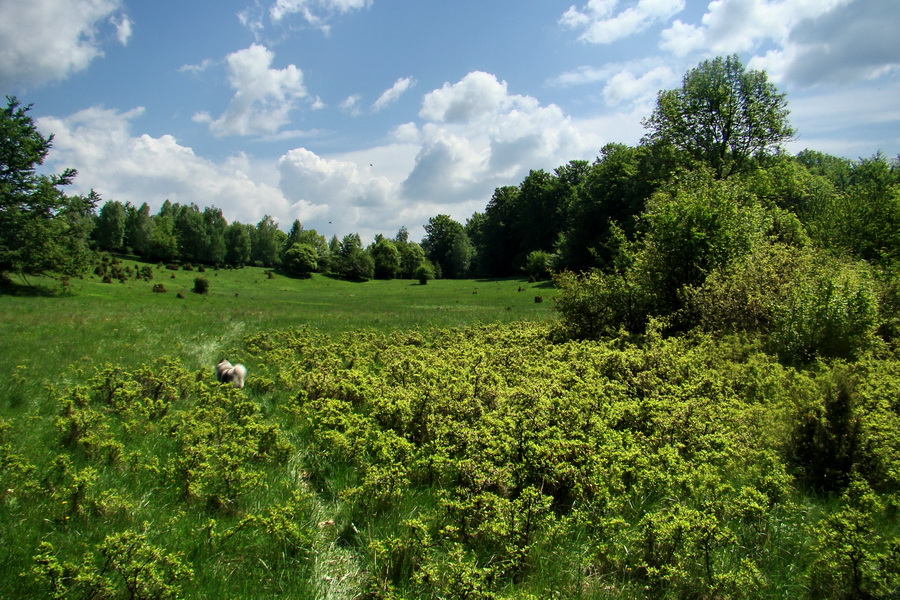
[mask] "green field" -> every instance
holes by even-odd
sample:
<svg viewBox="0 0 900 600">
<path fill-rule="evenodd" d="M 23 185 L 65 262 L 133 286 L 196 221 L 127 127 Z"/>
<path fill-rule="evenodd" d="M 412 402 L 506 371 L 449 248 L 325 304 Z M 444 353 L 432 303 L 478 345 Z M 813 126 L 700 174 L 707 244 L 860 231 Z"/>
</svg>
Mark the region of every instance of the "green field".
<svg viewBox="0 0 900 600">
<path fill-rule="evenodd" d="M 35 280 L 37 287 L 7 286 L 0 298 L 4 330 L 0 366 L 7 374 L 0 388 L 0 597 L 97 599 L 258 598 L 491 600 L 697 598 L 896 598 L 900 590 L 900 438 L 898 362 L 886 347 L 857 362 L 818 361 L 799 369 L 782 364 L 754 337 L 693 332 L 666 337 L 652 323 L 646 333 L 593 340 L 568 339 L 556 325 L 552 286 L 516 280 L 349 283 L 318 276 L 302 281 L 255 269 L 196 272 L 153 267 L 154 280 L 105 283 L 95 276 L 73 281 L 64 295 L 53 280 Z M 249 366 L 249 378 L 243 391 L 214 383 L 213 366 L 223 355 Z M 199 275 L 210 281 L 207 295 L 190 291 Z"/>
<path fill-rule="evenodd" d="M 243 336 L 261 331 L 307 327 L 327 334 L 364 329 L 383 331 L 437 327 L 457 327 L 476 323 L 507 322 L 553 318 L 552 299 L 555 290 L 546 283 L 531 283 L 518 279 L 488 280 L 434 280 L 423 286 L 411 280 L 375 280 L 359 284 L 315 274 L 311 279 L 297 279 L 276 274 L 270 279 L 265 269 L 249 267 L 235 270 L 173 271 L 153 265 L 152 281 L 134 280 L 104 284 L 97 275 L 71 281 L 67 295 L 60 295 L 61 285 L 52 279 L 30 278 L 33 288 L 18 284 L 0 294 L 0 323 L 5 334 L 0 341 L 0 372 L 27 373 L 30 381 L 56 378 L 70 366 L 83 368 L 107 362 L 132 367 L 165 355 L 177 358 L 191 368 L 212 367 L 224 354 L 241 361 L 239 348 Z M 196 277 L 205 277 L 210 283 L 207 295 L 191 293 Z M 152 293 L 154 284 L 164 284 L 167 293 Z M 147 263 L 125 261 L 128 266 L 143 266 Z M 541 296 L 544 302 L 536 304 L 534 296 Z"/>
</svg>

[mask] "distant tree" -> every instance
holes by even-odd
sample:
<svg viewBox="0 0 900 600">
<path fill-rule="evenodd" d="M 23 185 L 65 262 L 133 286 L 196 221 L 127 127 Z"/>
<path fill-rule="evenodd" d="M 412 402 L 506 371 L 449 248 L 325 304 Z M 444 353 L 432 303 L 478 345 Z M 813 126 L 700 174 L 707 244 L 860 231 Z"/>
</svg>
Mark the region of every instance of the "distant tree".
<svg viewBox="0 0 900 600">
<path fill-rule="evenodd" d="M 418 267 L 426 261 L 425 254 L 420 244 L 413 242 L 408 242 L 404 244 L 395 241 L 400 257 L 400 276 L 406 278 L 413 278 Z"/>
<path fill-rule="evenodd" d="M 207 244 L 203 250 L 202 262 L 212 265 L 218 265 L 224 263 L 227 252 L 227 248 L 225 234 L 228 224 L 223 215 L 221 210 L 213 206 L 204 208 L 203 215 L 203 221 L 206 234 L 206 240 Z"/>
<path fill-rule="evenodd" d="M 252 247 L 252 258 L 253 262 L 266 267 L 273 267 L 279 265 L 281 255 L 280 250 L 286 235 L 278 229 L 276 222 L 271 216 L 266 215 L 256 226 L 251 237 Z"/>
<path fill-rule="evenodd" d="M 551 254 L 543 251 L 535 250 L 530 253 L 526 258 L 525 271 L 533 281 L 539 281 L 550 277 L 551 271 L 551 266 L 552 258 Z"/>
<path fill-rule="evenodd" d="M 193 263 L 200 263 L 204 262 L 206 251 L 209 246 L 209 238 L 202 214 L 197 205 L 193 203 L 189 205 L 179 206 L 174 221 L 174 231 L 179 243 L 180 258 L 185 261 Z"/>
<path fill-rule="evenodd" d="M 318 254 L 315 248 L 308 244 L 300 243 L 296 243 L 284 254 L 283 261 L 283 268 L 290 273 L 299 277 L 307 278 L 318 270 Z"/>
<path fill-rule="evenodd" d="M 633 233 L 638 215 L 643 211 L 645 202 L 655 188 L 651 151 L 649 147 L 632 147 L 622 144 L 608 144 L 601 149 L 599 158 L 579 178 L 579 182 L 565 207 L 566 223 L 556 241 L 555 248 L 561 267 L 576 271 L 584 271 L 594 268 L 609 269 L 611 256 L 608 246 L 611 226 L 616 223 L 628 234 Z"/>
<path fill-rule="evenodd" d="M 165 262 L 173 261 L 178 259 L 180 255 L 177 235 L 175 236 L 174 217 L 169 215 L 157 214 L 152 217 L 152 223 L 153 225 L 148 244 L 149 252 L 149 258 Z"/>
<path fill-rule="evenodd" d="M 447 215 L 440 215 L 431 218 L 425 226 L 426 235 L 423 239 L 422 246 L 428 259 L 438 267 L 444 277 L 453 278 L 462 278 L 468 275 L 474 253 L 474 249 L 462 224 L 454 220 Z"/>
<path fill-rule="evenodd" d="M 795 133 L 787 121 L 788 112 L 784 93 L 779 93 L 764 71 L 747 71 L 736 55 L 704 61 L 685 74 L 681 88 L 659 92 L 654 113 L 642 123 L 650 132 L 644 141 L 670 144 L 695 159 L 711 166 L 717 178 L 725 178 L 735 173 L 745 171 L 757 160 L 779 151 L 782 143 L 790 139 Z"/>
<path fill-rule="evenodd" d="M 36 174 L 37 167 L 42 165 L 52 146 L 53 136 L 43 137 L 28 114 L 32 106 L 22 107 L 16 98 L 10 96 L 6 107 L 0 111 L 0 273 L 11 272 L 24 277 L 33 274 L 77 275 L 87 269 L 90 253 L 87 243 L 92 228 L 91 215 L 99 197 L 93 192 L 87 196 L 67 196 L 58 189 L 71 183 L 76 175 L 76 170 L 68 169 L 59 175 Z"/>
<path fill-rule="evenodd" d="M 374 262 L 371 255 L 363 249 L 359 234 L 354 233 L 346 235 L 341 241 L 337 254 L 335 271 L 338 276 L 351 281 L 366 281 L 374 277 Z"/>
<path fill-rule="evenodd" d="M 225 233 L 226 251 L 225 262 L 230 265 L 237 266 L 243 266 L 249 264 L 251 257 L 251 234 L 252 226 L 247 225 L 237 222 L 233 222 L 227 228 Z"/>
<path fill-rule="evenodd" d="M 429 261 L 425 261 L 416 268 L 415 277 L 421 285 L 426 285 L 428 281 L 435 278 L 435 272 L 434 268 Z"/>
<path fill-rule="evenodd" d="M 101 250 L 112 252 L 121 252 L 125 245 L 126 223 L 126 210 L 124 205 L 117 201 L 111 200 L 104 203 L 100 210 L 93 233 L 97 246 Z"/>
<path fill-rule="evenodd" d="M 483 219 L 473 224 L 474 228 L 477 224 L 475 241 L 477 252 L 477 260 L 480 274 L 490 277 L 498 277 L 512 274 L 515 270 L 515 261 L 519 246 L 519 241 L 513 224 L 517 221 L 519 188 L 514 186 L 504 186 L 495 190 L 485 210 Z"/>
<path fill-rule="evenodd" d="M 126 204 L 125 234 L 125 246 L 139 256 L 147 256 L 149 248 L 149 244 L 153 226 L 149 206 L 144 202 L 138 209 L 129 204 Z"/>
<path fill-rule="evenodd" d="M 374 262 L 374 277 L 381 279 L 391 279 L 397 277 L 400 273 L 401 266 L 400 257 L 400 253 L 394 242 L 379 235 L 375 242 L 370 246 L 369 250 Z"/>
</svg>

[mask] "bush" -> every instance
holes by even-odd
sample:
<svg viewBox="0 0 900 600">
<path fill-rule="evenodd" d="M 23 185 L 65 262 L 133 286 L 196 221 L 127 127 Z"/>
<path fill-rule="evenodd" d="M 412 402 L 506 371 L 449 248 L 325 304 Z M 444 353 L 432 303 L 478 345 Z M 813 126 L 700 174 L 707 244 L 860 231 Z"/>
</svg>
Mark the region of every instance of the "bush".
<svg viewBox="0 0 900 600">
<path fill-rule="evenodd" d="M 427 263 L 423 263 L 417 268 L 415 272 L 415 276 L 421 285 L 426 285 L 430 279 L 431 280 L 435 278 L 435 272 L 433 267 Z"/>
<path fill-rule="evenodd" d="M 165 293 L 168 291 L 164 284 L 160 283 L 159 284 L 155 284 L 151 290 L 155 293 Z"/>
<path fill-rule="evenodd" d="M 607 274 L 597 271 L 585 274 L 577 274 L 567 271 L 554 275 L 554 282 L 558 290 L 555 308 L 561 314 L 563 325 L 567 334 L 577 338 L 585 338 L 590 339 L 615 333 L 622 329 L 634 332 L 642 330 L 645 326 L 650 312 L 649 296 L 640 284 L 627 275 Z"/>
<path fill-rule="evenodd" d="M 537 250 L 529 253 L 526 259 L 525 270 L 529 277 L 533 281 L 538 281 L 550 277 L 550 267 L 552 259 L 552 255 L 546 252 Z"/>
<path fill-rule="evenodd" d="M 208 294 L 209 284 L 208 280 L 204 277 L 196 277 L 194 280 L 194 286 L 192 292 L 199 294 Z"/>
</svg>

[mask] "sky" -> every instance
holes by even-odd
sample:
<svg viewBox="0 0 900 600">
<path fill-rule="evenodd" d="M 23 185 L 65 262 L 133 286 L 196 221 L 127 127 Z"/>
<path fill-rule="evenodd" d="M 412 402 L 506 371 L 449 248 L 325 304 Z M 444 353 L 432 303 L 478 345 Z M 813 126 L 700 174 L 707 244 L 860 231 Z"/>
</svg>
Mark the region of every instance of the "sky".
<svg viewBox="0 0 900 600">
<path fill-rule="evenodd" d="M 269 214 L 287 231 L 295 219 L 327 237 L 358 233 L 367 242 L 380 233 L 392 238 L 402 226 L 417 240 L 429 218 L 444 213 L 461 222 L 486 208 L 496 187 L 519 184 L 531 169 L 553 170 L 575 159 L 594 161 L 605 143 L 639 144 L 659 91 L 680 87 L 684 74 L 704 60 L 736 53 L 748 68 L 762 70 L 786 97 L 797 136 L 786 148 L 793 153 L 807 148 L 853 159 L 900 153 L 900 0 L 577 0 L 261 0 L 0 0 L 0 91 L 33 106 L 31 114 L 43 134 L 55 136 L 45 168 L 55 173 L 71 166 L 80 172 L 68 193 L 98 192 L 102 199 L 149 205 L 155 214 L 164 201 L 219 207 L 228 221 L 254 224 Z"/>
</svg>

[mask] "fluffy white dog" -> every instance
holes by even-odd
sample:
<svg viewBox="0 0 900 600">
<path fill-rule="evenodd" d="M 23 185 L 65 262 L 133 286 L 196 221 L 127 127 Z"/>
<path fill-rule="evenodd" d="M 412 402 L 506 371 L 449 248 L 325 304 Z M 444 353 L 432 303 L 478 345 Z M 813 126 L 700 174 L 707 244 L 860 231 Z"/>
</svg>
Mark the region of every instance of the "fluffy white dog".
<svg viewBox="0 0 900 600">
<path fill-rule="evenodd" d="M 228 360 L 222 359 L 217 366 L 217 381 L 224 383 L 232 383 L 236 389 L 243 389 L 245 379 L 247 372 L 246 368 L 241 364 L 232 365 Z"/>
</svg>

